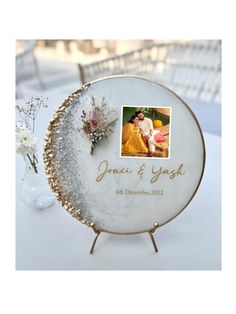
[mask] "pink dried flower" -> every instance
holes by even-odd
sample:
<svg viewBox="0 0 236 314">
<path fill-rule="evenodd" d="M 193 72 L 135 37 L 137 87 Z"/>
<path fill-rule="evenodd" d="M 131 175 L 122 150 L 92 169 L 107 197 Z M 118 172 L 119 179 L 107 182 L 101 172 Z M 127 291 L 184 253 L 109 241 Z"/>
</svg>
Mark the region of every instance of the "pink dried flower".
<svg viewBox="0 0 236 314">
<path fill-rule="evenodd" d="M 81 128 L 88 137 L 91 142 L 91 154 L 93 154 L 95 145 L 99 143 L 105 138 L 112 132 L 114 127 L 117 120 L 117 113 L 115 109 L 110 107 L 106 102 L 104 96 L 100 104 L 96 104 L 94 96 L 91 101 L 91 109 L 86 113 L 83 109 L 81 117 L 83 124 L 82 128 Z"/>
</svg>

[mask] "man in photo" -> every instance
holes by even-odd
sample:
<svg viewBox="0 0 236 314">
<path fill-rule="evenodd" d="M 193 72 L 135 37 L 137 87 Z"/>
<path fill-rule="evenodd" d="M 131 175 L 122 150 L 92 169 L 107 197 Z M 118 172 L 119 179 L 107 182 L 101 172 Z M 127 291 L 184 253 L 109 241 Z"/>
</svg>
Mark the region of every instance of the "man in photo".
<svg viewBox="0 0 236 314">
<path fill-rule="evenodd" d="M 149 151 L 149 153 L 151 156 L 154 152 L 155 154 L 155 146 L 156 142 L 153 136 L 161 131 L 155 130 L 155 132 L 154 133 L 152 120 L 144 116 L 144 113 L 141 111 L 136 111 L 135 114 L 136 118 L 137 116 L 139 120 L 138 124 L 142 134 L 143 141 L 148 143 Z"/>
</svg>

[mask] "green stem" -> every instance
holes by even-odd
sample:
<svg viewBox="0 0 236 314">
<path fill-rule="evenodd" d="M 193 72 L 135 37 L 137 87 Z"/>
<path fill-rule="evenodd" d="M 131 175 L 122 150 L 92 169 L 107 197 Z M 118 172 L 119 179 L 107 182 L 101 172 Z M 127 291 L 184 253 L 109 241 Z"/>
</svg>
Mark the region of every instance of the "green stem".
<svg viewBox="0 0 236 314">
<path fill-rule="evenodd" d="M 29 159 L 32 166 L 36 174 L 37 173 L 38 173 L 36 165 L 34 161 L 31 160 L 33 159 L 31 159 L 29 154 L 27 154 L 28 159 Z"/>
<path fill-rule="evenodd" d="M 92 143 L 91 148 L 90 154 L 93 155 L 94 149 L 95 147 Z"/>
<path fill-rule="evenodd" d="M 34 161 L 35 159 L 38 164 L 38 160 L 35 154 L 33 155 Z"/>
</svg>

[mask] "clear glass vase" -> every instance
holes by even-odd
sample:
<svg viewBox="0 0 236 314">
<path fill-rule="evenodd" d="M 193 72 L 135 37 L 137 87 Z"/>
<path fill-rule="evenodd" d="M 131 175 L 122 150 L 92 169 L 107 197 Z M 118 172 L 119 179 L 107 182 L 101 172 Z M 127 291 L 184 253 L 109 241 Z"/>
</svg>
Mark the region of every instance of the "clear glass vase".
<svg viewBox="0 0 236 314">
<path fill-rule="evenodd" d="M 33 209 L 44 209 L 52 206 L 55 201 L 55 198 L 49 186 L 45 175 L 43 170 L 43 166 L 38 162 L 36 164 L 36 168 L 32 166 L 31 162 L 27 156 L 24 157 L 25 163 L 25 171 L 24 176 L 21 180 L 18 190 L 19 196 L 23 202 Z"/>
</svg>

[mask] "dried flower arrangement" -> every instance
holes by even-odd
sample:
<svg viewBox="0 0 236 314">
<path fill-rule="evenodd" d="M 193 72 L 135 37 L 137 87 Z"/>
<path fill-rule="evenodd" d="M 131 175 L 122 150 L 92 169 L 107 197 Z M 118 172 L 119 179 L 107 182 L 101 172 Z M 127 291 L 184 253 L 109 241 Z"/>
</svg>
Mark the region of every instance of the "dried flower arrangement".
<svg viewBox="0 0 236 314">
<path fill-rule="evenodd" d="M 41 96 L 37 97 L 33 97 L 22 106 L 16 105 L 16 112 L 19 118 L 17 122 L 16 129 L 16 152 L 20 154 L 25 158 L 26 156 L 29 160 L 31 165 L 36 173 L 38 173 L 37 165 L 38 161 L 36 154 L 38 139 L 34 134 L 36 121 L 36 118 L 41 107 L 47 108 L 46 100 L 48 99 Z"/>
<path fill-rule="evenodd" d="M 93 155 L 96 144 L 97 145 L 104 139 L 108 137 L 108 135 L 112 132 L 116 122 L 118 119 L 116 110 L 107 104 L 103 96 L 101 103 L 97 104 L 94 97 L 91 97 L 91 104 L 92 108 L 86 113 L 83 109 L 81 117 L 83 124 L 82 128 L 78 128 L 78 131 L 83 131 L 88 137 L 91 142 L 91 149 L 90 154 Z"/>
</svg>

